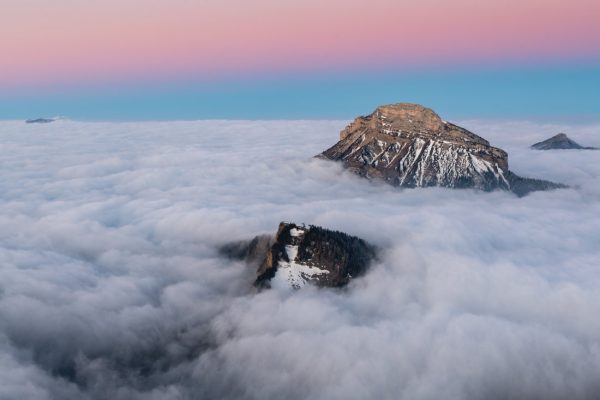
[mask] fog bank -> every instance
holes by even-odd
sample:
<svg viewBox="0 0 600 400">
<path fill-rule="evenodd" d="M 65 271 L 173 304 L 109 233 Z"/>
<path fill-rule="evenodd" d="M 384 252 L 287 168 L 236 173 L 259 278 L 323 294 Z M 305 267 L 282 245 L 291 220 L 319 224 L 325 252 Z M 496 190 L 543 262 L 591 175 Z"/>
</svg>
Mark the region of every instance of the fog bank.
<svg viewBox="0 0 600 400">
<path fill-rule="evenodd" d="M 0 122 L 0 390 L 0 399 L 365 399 L 532 399 L 597 398 L 600 394 L 600 206 L 600 151 L 532 151 L 527 146 L 563 131 L 582 145 L 600 146 L 600 125 L 563 126 L 518 122 L 458 121 L 509 153 L 510 169 L 520 175 L 571 184 L 571 189 L 534 193 L 521 199 L 509 193 L 434 188 L 401 190 L 348 175 L 338 165 L 310 158 L 333 144 L 347 121 L 217 121 L 133 123 L 88 123 L 61 121 L 46 125 Z M 384 248 L 381 259 L 364 278 L 356 279 L 346 290 L 252 291 L 254 269 L 220 257 L 215 248 L 226 242 L 274 232 L 280 221 L 305 222 L 357 235 Z"/>
</svg>

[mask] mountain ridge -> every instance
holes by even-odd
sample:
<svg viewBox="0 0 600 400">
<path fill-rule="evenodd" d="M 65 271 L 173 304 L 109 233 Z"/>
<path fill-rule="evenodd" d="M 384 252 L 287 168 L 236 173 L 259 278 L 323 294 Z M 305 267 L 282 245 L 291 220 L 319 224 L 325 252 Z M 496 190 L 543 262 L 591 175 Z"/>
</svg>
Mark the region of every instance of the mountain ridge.
<svg viewBox="0 0 600 400">
<path fill-rule="evenodd" d="M 443 120 L 431 109 L 417 104 L 399 103 L 377 107 L 373 114 L 358 117 L 340 132 L 340 141 L 317 156 L 318 158 L 341 162 L 347 170 L 365 178 L 382 180 L 394 186 L 407 187 L 420 187 L 439 186 L 451 188 L 470 188 L 488 191 L 499 189 L 509 191 L 521 196 L 533 191 L 567 187 L 559 183 L 521 177 L 508 170 L 508 155 L 504 150 L 491 146 L 487 140 L 466 129 Z"/>
</svg>

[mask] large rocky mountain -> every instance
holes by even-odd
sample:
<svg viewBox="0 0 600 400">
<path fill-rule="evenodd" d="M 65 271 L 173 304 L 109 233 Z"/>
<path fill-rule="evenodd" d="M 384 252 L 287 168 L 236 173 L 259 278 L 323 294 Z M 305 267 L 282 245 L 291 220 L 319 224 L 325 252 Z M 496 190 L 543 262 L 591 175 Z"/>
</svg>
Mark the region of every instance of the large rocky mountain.
<svg viewBox="0 0 600 400">
<path fill-rule="evenodd" d="M 340 133 L 340 141 L 316 157 L 342 162 L 345 168 L 358 175 L 372 179 L 382 180 L 393 185 L 405 187 L 417 187 L 440 186 L 452 188 L 473 188 L 488 191 L 496 189 L 512 191 L 518 195 L 524 195 L 531 191 L 566 187 L 561 184 L 540 180 L 519 177 L 508 170 L 508 157 L 506 152 L 490 145 L 488 141 L 463 128 L 443 120 L 432 110 L 416 104 L 401 103 L 378 107 L 371 115 L 358 117 Z"/>
<path fill-rule="evenodd" d="M 565 133 L 560 133 L 544 141 L 533 144 L 530 148 L 537 150 L 567 149 L 595 150 L 598 150 L 598 148 L 592 147 L 588 147 L 582 146 L 568 137 Z"/>
<path fill-rule="evenodd" d="M 246 260 L 250 265 L 259 265 L 255 284 L 258 288 L 278 287 L 299 289 L 307 284 L 311 284 L 321 287 L 340 287 L 346 285 L 351 279 L 363 275 L 376 256 L 376 250 L 374 246 L 359 238 L 337 231 L 330 230 L 315 226 L 307 226 L 281 222 L 275 236 L 261 235 L 251 240 L 229 244 L 221 247 L 221 253 L 233 258 Z M 263 260 L 260 264 L 256 260 Z"/>
</svg>

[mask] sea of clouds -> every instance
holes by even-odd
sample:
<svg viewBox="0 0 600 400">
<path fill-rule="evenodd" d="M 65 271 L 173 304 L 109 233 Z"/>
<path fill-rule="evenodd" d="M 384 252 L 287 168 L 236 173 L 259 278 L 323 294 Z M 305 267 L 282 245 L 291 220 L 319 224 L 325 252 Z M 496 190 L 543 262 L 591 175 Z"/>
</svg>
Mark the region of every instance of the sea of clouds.
<svg viewBox="0 0 600 400">
<path fill-rule="evenodd" d="M 600 388 L 600 151 L 531 151 L 528 146 L 563 130 L 583 145 L 600 146 L 600 125 L 561 126 L 535 123 L 463 121 L 463 125 L 508 151 L 511 169 L 517 174 L 571 184 L 571 189 L 534 193 L 521 199 L 509 193 L 434 188 L 402 190 L 352 177 L 335 164 L 310 158 L 335 143 L 347 121 L 230 121 L 107 123 L 57 122 L 45 125 L 0 121 L 0 400 L 79 399 L 567 399 L 599 398 Z M 254 268 L 221 258 L 216 248 L 226 242 L 274 232 L 280 221 L 304 222 L 355 234 L 383 248 L 381 259 L 364 278 L 354 280 L 347 290 L 253 291 Z"/>
</svg>

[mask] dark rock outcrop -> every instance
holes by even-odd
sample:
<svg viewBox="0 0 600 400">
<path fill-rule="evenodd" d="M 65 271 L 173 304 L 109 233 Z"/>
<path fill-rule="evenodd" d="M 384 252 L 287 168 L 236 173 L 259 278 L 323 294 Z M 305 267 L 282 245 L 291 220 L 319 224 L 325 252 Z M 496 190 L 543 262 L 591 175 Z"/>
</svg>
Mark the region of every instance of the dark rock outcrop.
<svg viewBox="0 0 600 400">
<path fill-rule="evenodd" d="M 316 157 L 342 162 L 345 168 L 354 173 L 367 178 L 381 180 L 393 185 L 404 187 L 419 187 L 440 186 L 452 188 L 472 188 L 487 191 L 498 189 L 511 191 L 521 196 L 531 191 L 566 187 L 556 183 L 520 177 L 509 171 L 507 153 L 499 148 L 492 147 L 488 141 L 463 128 L 442 120 L 434 111 L 419 105 L 402 103 L 378 107 L 371 115 L 357 118 L 340 133 L 340 141 Z"/>
<path fill-rule="evenodd" d="M 568 137 L 565 133 L 560 133 L 544 141 L 533 144 L 530 148 L 537 150 L 567 149 L 592 150 L 598 150 L 598 148 L 592 147 L 588 147 L 582 146 Z"/>
<path fill-rule="evenodd" d="M 282 222 L 274 238 L 274 242 L 259 269 L 256 285 L 260 287 L 282 286 L 286 287 L 299 288 L 309 283 L 322 287 L 340 287 L 346 285 L 351 279 L 364 274 L 370 263 L 376 258 L 376 249 L 364 240 L 338 231 L 334 231 L 314 226 L 307 227 L 290 223 Z"/>
<path fill-rule="evenodd" d="M 233 259 L 246 261 L 249 265 L 258 268 L 255 286 L 262 288 L 274 286 L 298 289 L 307 284 L 313 284 L 320 287 L 340 287 L 346 285 L 351 279 L 363 275 L 376 256 L 376 248 L 362 239 L 337 231 L 328 230 L 320 227 L 299 225 L 281 222 L 275 236 L 261 235 L 251 240 L 234 242 L 222 246 L 219 250 L 221 254 Z"/>
</svg>

